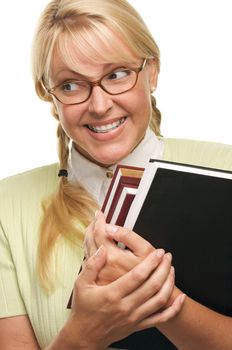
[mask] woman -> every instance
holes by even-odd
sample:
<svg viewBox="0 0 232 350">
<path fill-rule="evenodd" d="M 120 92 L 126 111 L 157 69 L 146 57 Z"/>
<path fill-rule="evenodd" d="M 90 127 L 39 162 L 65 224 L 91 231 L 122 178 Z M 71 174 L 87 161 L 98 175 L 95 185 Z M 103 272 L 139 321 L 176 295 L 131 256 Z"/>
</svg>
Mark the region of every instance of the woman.
<svg viewBox="0 0 232 350">
<path fill-rule="evenodd" d="M 156 87 L 159 70 L 159 50 L 141 18 L 125 0 L 53 0 L 48 5 L 41 17 L 35 37 L 33 51 L 33 67 L 35 86 L 39 97 L 52 104 L 52 112 L 58 122 L 59 164 L 44 167 L 1 181 L 1 233 L 0 256 L 1 262 L 0 347 L 4 349 L 102 349 L 136 331 L 158 326 L 162 333 L 179 348 L 192 349 L 214 349 L 229 348 L 232 342 L 227 334 L 227 341 L 222 343 L 222 337 L 231 325 L 231 319 L 212 312 L 188 298 L 184 304 L 185 295 L 175 287 L 171 253 L 155 248 L 134 233 L 125 236 L 125 228 L 118 229 L 105 224 L 102 214 L 98 212 L 94 221 L 94 213 L 102 205 L 113 172 L 118 162 L 136 166 L 145 166 L 151 156 L 155 157 L 224 168 L 232 168 L 227 156 L 231 153 L 231 147 L 217 145 L 221 157 L 215 160 L 215 147 L 206 145 L 207 151 L 201 161 L 198 156 L 203 144 L 174 140 L 166 140 L 160 137 L 160 115 L 154 98 L 151 94 Z M 84 256 L 82 244 L 87 225 L 85 253 L 87 258 L 79 276 L 77 274 Z M 123 241 L 129 249 L 121 251 L 113 243 L 113 239 Z M 65 307 L 75 284 L 71 311 Z M 123 257 L 124 262 L 120 264 L 114 257 Z M 195 323 L 196 311 L 199 315 L 199 323 Z M 112 279 L 108 279 L 111 270 Z"/>
</svg>

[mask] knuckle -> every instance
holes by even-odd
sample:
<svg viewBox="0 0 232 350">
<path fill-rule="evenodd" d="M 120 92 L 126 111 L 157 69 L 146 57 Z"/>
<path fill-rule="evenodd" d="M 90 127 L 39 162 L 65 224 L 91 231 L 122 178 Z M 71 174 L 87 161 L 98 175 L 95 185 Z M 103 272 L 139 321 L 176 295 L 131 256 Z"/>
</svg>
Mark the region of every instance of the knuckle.
<svg viewBox="0 0 232 350">
<path fill-rule="evenodd" d="M 123 303 L 119 304 L 119 312 L 122 317 L 128 321 L 130 316 L 130 311 L 131 311 L 129 306 L 127 305 L 124 304 L 126 303 Z"/>
<path fill-rule="evenodd" d="M 137 318 L 136 317 L 136 313 L 134 311 L 134 306 L 129 303 L 121 302 L 119 308 L 119 312 L 121 316 L 126 322 L 128 324 L 132 324 L 136 323 Z"/>
<path fill-rule="evenodd" d="M 168 299 L 168 297 L 166 295 L 162 294 L 158 294 L 156 300 L 156 304 L 158 308 L 159 309 L 164 307 L 165 306 L 166 306 Z"/>
<path fill-rule="evenodd" d="M 144 252 L 145 256 L 147 256 L 155 250 L 155 248 L 148 242 L 146 242 L 146 246 L 144 248 Z"/>
<path fill-rule="evenodd" d="M 94 262 L 93 259 L 93 257 L 89 258 L 87 261 L 86 259 L 82 266 L 82 273 L 87 272 L 87 273 L 91 271 L 92 271 Z"/>
<path fill-rule="evenodd" d="M 117 305 L 118 309 L 120 306 L 118 294 L 115 290 L 114 292 L 109 292 L 104 294 L 103 298 L 104 300 L 104 304 L 107 305 Z"/>
<path fill-rule="evenodd" d="M 133 270 L 132 271 L 132 278 L 137 281 L 140 282 L 142 282 L 144 279 L 144 272 L 141 270 L 143 269 L 137 268 Z"/>
<path fill-rule="evenodd" d="M 131 325 L 135 325 L 138 321 L 137 317 L 135 313 L 131 313 L 127 318 L 127 323 Z"/>
<path fill-rule="evenodd" d="M 156 293 L 161 289 L 162 285 L 161 281 L 157 279 L 156 279 L 152 281 L 152 289 L 154 293 Z"/>
</svg>

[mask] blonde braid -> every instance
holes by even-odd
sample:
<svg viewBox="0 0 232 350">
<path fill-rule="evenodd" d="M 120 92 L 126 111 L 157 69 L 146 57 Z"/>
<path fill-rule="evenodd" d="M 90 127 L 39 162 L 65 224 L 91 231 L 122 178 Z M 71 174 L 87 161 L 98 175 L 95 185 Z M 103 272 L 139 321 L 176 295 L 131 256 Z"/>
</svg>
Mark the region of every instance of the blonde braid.
<svg viewBox="0 0 232 350">
<path fill-rule="evenodd" d="M 57 129 L 58 147 L 58 154 L 60 162 L 60 168 L 65 169 L 67 169 L 68 165 L 69 150 L 69 146 L 70 138 L 67 136 L 62 127 L 61 124 L 59 124 Z"/>
<path fill-rule="evenodd" d="M 152 106 L 152 117 L 150 122 L 150 126 L 153 131 L 154 131 L 157 136 L 161 136 L 160 126 L 161 122 L 161 113 L 157 107 L 156 104 L 156 100 L 154 96 L 152 94 L 151 98 Z"/>
<path fill-rule="evenodd" d="M 67 177 L 62 176 L 59 180 L 57 191 L 47 200 L 43 202 L 43 216 L 40 228 L 40 232 L 41 234 L 38 249 L 38 272 L 43 285 L 46 289 L 50 289 L 53 285 L 53 281 L 51 280 L 50 263 L 51 253 L 58 237 L 62 236 L 75 244 L 82 245 L 83 237 L 83 229 L 77 223 L 81 224 L 85 227 L 93 220 L 96 209 L 98 209 L 98 204 L 93 198 L 80 184 L 68 181 Z M 67 169 L 69 153 L 69 144 L 70 140 L 63 130 L 60 123 L 57 130 L 60 165 L 63 169 Z"/>
</svg>

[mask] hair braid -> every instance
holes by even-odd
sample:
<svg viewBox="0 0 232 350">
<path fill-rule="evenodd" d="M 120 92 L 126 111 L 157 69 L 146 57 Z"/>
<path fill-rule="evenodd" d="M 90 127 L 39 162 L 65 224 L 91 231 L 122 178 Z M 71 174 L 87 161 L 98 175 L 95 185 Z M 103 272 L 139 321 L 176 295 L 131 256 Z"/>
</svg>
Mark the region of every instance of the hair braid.
<svg viewBox="0 0 232 350">
<path fill-rule="evenodd" d="M 61 124 L 59 124 L 57 129 L 58 145 L 58 154 L 60 162 L 60 168 L 65 169 L 67 169 L 68 163 L 69 152 L 69 148 L 70 138 L 67 136 L 62 127 Z"/>
<path fill-rule="evenodd" d="M 161 113 L 157 107 L 156 104 L 156 100 L 154 96 L 152 94 L 151 98 L 152 106 L 152 117 L 150 122 L 150 126 L 153 131 L 154 131 L 157 136 L 161 136 L 160 126 L 161 122 Z"/>
<path fill-rule="evenodd" d="M 84 229 L 94 218 L 94 214 L 98 206 L 96 202 L 90 194 L 78 183 L 68 181 L 66 177 L 60 177 L 57 191 L 49 198 L 43 202 L 43 216 L 40 229 L 41 235 L 38 248 L 38 271 L 43 285 L 46 289 L 50 289 L 53 285 L 50 271 L 51 265 L 50 260 L 52 251 L 56 242 L 57 238 L 61 235 L 65 237 L 72 242 L 78 244 L 82 244 L 83 239 Z M 67 169 L 69 153 L 69 145 L 70 139 L 65 133 L 60 124 L 59 125 L 57 130 L 60 167 Z M 78 213 L 78 224 L 77 226 L 76 215 Z M 43 260 L 43 264 L 39 263 Z"/>
</svg>

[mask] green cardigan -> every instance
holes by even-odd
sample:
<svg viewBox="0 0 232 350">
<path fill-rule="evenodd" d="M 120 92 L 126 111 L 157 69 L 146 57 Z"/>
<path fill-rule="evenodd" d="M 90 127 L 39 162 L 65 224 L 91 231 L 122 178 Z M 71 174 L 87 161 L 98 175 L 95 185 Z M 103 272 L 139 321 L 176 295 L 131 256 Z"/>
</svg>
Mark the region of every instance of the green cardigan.
<svg viewBox="0 0 232 350">
<path fill-rule="evenodd" d="M 53 164 L 2 180 L 0 184 L 0 317 L 6 317 L 27 314 L 30 320 L 39 343 L 42 349 L 47 346 L 56 335 L 66 320 L 70 311 L 66 308 L 83 256 L 82 248 L 73 245 L 61 238 L 55 249 L 60 259 L 53 257 L 52 266 L 54 271 L 58 271 L 57 278 L 57 288 L 48 295 L 41 287 L 36 272 L 36 258 L 38 239 L 38 229 L 41 216 L 41 201 L 54 191 L 57 186 L 57 164 Z M 163 159 L 178 162 L 223 169 L 232 170 L 232 146 L 228 145 L 197 141 L 173 139 L 164 139 L 164 150 Z"/>
</svg>

